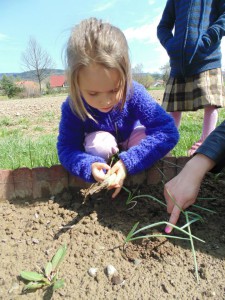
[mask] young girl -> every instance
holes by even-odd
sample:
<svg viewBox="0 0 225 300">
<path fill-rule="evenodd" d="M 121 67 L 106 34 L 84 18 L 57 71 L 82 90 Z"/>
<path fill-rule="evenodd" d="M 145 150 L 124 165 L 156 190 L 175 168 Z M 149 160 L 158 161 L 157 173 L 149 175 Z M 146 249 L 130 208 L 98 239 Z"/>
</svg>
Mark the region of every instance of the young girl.
<svg viewBox="0 0 225 300">
<path fill-rule="evenodd" d="M 157 103 L 141 85 L 131 80 L 131 73 L 127 42 L 122 31 L 115 27 L 94 18 L 81 21 L 79 25 L 75 26 L 69 39 L 67 47 L 68 79 L 70 87 L 70 95 L 62 105 L 62 110 L 57 147 L 60 161 L 65 168 L 74 175 L 81 177 L 85 181 L 91 182 L 96 181 L 100 182 L 104 180 L 106 173 L 115 174 L 115 181 L 111 183 L 109 188 L 115 188 L 113 198 L 119 193 L 127 174 L 134 174 L 150 167 L 157 161 L 164 156 L 174 147 L 178 140 L 178 132 L 173 120 Z M 120 150 L 119 159 L 111 168 L 109 164 L 111 156 Z"/>
<path fill-rule="evenodd" d="M 157 29 L 157 34 L 161 43 L 166 50 L 170 58 L 171 73 L 167 83 L 163 101 L 163 106 L 166 111 L 170 112 L 174 119 L 177 127 L 179 128 L 182 111 L 195 111 L 204 107 L 204 117 L 202 133 L 199 141 L 193 144 L 188 154 L 193 155 L 198 148 L 209 134 L 215 129 L 218 118 L 218 112 L 217 108 L 224 106 L 224 98 L 225 94 L 221 68 L 221 53 L 220 46 L 221 40 L 225 33 L 225 0 L 168 0 L 161 19 Z"/>
</svg>

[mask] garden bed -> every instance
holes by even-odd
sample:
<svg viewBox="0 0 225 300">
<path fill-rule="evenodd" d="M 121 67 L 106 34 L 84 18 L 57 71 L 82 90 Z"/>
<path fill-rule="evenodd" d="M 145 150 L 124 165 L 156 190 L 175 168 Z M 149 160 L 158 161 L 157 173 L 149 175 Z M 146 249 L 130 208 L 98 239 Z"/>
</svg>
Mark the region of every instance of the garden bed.
<svg viewBox="0 0 225 300">
<path fill-rule="evenodd" d="M 217 178 L 208 174 L 201 187 L 199 196 L 206 198 L 217 198 L 213 200 L 198 200 L 198 204 L 215 211 L 215 215 L 195 208 L 205 221 L 191 224 L 192 233 L 206 242 L 194 241 L 198 266 L 199 284 L 196 280 L 193 257 L 190 242 L 176 239 L 158 238 L 139 240 L 129 243 L 124 247 L 125 238 L 135 223 L 139 221 L 139 228 L 146 225 L 168 220 L 166 208 L 147 197 L 140 197 L 134 207 L 126 204 L 128 194 L 124 191 L 113 201 L 110 194 L 103 191 L 88 198 L 84 205 L 80 190 L 82 182 L 65 173 L 58 165 L 50 168 L 19 169 L 11 171 L 5 170 L 0 172 L 0 299 L 56 299 L 107 299 L 128 300 L 194 299 L 225 299 L 225 217 L 225 193 L 224 176 Z M 3 127 L 3 135 L 10 136 L 18 132 L 23 136 L 36 138 L 45 134 L 56 134 L 60 115 L 60 107 L 65 96 L 37 99 L 0 101 L 0 117 Z M 60 246 L 67 244 L 67 253 L 60 266 L 59 277 L 65 279 L 65 286 L 51 294 L 51 290 L 41 290 L 23 295 L 22 291 L 25 284 L 19 276 L 22 270 L 39 272 L 52 257 Z M 168 168 L 168 164 L 161 165 L 165 179 L 153 169 L 144 174 L 129 178 L 125 185 L 131 190 L 135 190 L 138 195 L 150 195 L 163 201 L 163 180 L 167 181 L 177 173 L 186 158 L 172 162 L 180 167 Z M 113 265 L 118 271 L 119 279 L 111 281 L 105 270 L 108 265 Z M 164 91 L 152 91 L 153 96 L 160 102 Z M 97 277 L 91 277 L 87 271 L 92 267 L 97 269 Z M 154 228 L 153 233 L 163 233 L 164 226 Z M 186 221 L 182 216 L 178 225 L 182 226 Z M 180 232 L 175 231 L 176 236 L 180 236 Z"/>
<path fill-rule="evenodd" d="M 139 227 L 169 219 L 164 207 L 148 198 L 144 197 L 139 198 L 135 207 L 126 204 L 128 194 L 123 190 L 116 200 L 112 200 L 109 192 L 103 191 L 88 198 L 85 204 L 78 188 L 69 189 L 47 200 L 23 200 L 1 201 L 0 206 L 0 239 L 1 257 L 0 280 L 0 299 L 51 299 L 51 291 L 38 290 L 27 294 L 22 294 L 24 283 L 19 276 L 21 270 L 36 271 L 45 266 L 61 245 L 67 244 L 67 253 L 61 265 L 59 276 L 65 280 L 65 287 L 54 291 L 52 299 L 179 299 L 200 299 L 225 299 L 225 285 L 224 281 L 225 273 L 225 237 L 224 233 L 225 221 L 224 180 L 216 180 L 211 176 L 207 176 L 201 188 L 200 197 L 215 197 L 215 200 L 199 200 L 198 204 L 216 211 L 216 215 L 194 209 L 205 219 L 203 223 L 195 223 L 191 226 L 193 234 L 205 241 L 205 243 L 195 242 L 196 251 L 200 280 L 198 285 L 195 276 L 193 258 L 190 242 L 172 239 L 156 238 L 128 243 L 124 249 L 124 240 L 134 224 L 139 221 Z M 152 185 L 138 185 L 128 189 L 135 190 L 138 195 L 147 194 L 163 200 L 163 183 Z M 110 264 L 117 269 L 120 280 L 116 282 L 112 282 L 105 272 L 105 268 Z M 97 277 L 91 277 L 88 273 L 90 267 L 97 268 Z M 163 233 L 163 226 L 154 230 Z M 184 218 L 181 218 L 179 225 L 184 224 Z M 179 236 L 179 232 L 174 233 Z"/>
</svg>

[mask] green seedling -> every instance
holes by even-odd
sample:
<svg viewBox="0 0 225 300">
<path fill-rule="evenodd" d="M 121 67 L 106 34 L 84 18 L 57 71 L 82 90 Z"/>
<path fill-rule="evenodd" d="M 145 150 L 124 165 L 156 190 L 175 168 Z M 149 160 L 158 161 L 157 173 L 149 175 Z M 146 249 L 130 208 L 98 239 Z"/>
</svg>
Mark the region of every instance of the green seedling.
<svg viewBox="0 0 225 300">
<path fill-rule="evenodd" d="M 137 230 L 139 222 L 135 223 L 135 224 L 128 234 L 125 240 L 125 244 L 132 241 L 139 239 L 149 238 L 156 237 L 164 237 L 169 238 L 186 240 L 190 242 L 194 261 L 195 272 L 196 276 L 197 282 L 199 282 L 198 268 L 195 249 L 193 239 L 197 240 L 201 242 L 205 242 L 191 233 L 191 224 L 198 221 L 203 221 L 203 218 L 199 214 L 189 211 L 184 211 L 176 202 L 173 198 L 171 194 L 167 191 L 168 194 L 171 198 L 174 203 L 180 210 L 184 215 L 186 219 L 186 224 L 181 227 L 174 225 L 168 222 L 164 221 L 159 222 L 148 225 Z M 184 235 L 184 237 L 180 236 L 164 234 L 144 234 L 138 235 L 142 232 L 153 228 L 162 225 L 166 225 L 171 227 Z M 123 187 L 128 193 L 128 197 L 126 201 L 126 205 L 134 204 L 133 208 L 137 203 L 136 199 L 146 197 L 144 198 L 149 198 L 154 201 L 164 206 L 167 206 L 164 202 L 150 195 L 140 195 L 134 196 L 128 189 Z M 195 207 L 206 211 L 211 213 L 215 213 L 213 211 L 204 208 L 200 206 L 195 205 Z"/>
<path fill-rule="evenodd" d="M 28 282 L 23 288 L 23 292 L 39 289 L 39 288 L 52 287 L 53 291 L 64 286 L 64 279 L 60 279 L 58 278 L 59 266 L 63 259 L 66 253 L 67 248 L 65 244 L 59 248 L 54 256 L 50 262 L 48 262 L 43 272 L 39 273 L 35 272 L 23 271 L 20 274 L 21 277 Z"/>
</svg>

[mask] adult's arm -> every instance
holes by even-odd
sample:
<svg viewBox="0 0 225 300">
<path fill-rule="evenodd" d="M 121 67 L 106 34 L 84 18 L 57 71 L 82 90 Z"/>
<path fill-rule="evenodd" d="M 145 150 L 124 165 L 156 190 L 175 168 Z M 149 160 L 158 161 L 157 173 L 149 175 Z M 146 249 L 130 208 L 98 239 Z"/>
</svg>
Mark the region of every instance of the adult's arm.
<svg viewBox="0 0 225 300">
<path fill-rule="evenodd" d="M 164 196 L 166 200 L 167 204 L 167 211 L 170 215 L 169 223 L 175 225 L 180 217 L 181 209 L 184 210 L 191 205 L 195 203 L 202 181 L 205 175 L 215 164 L 213 160 L 206 156 L 202 154 L 198 153 L 189 161 L 187 163 L 178 175 L 165 184 L 164 191 Z M 172 230 L 173 226 L 167 226 L 165 230 L 169 234 Z"/>
<path fill-rule="evenodd" d="M 196 152 L 197 153 L 202 154 L 206 156 L 215 162 L 215 166 L 211 171 L 216 173 L 222 170 L 223 167 L 225 167 L 225 121 L 223 121 L 220 125 L 216 127 L 216 128 L 207 138 L 204 142 L 201 147 L 200 146 Z"/>
<path fill-rule="evenodd" d="M 195 155 L 189 160 L 180 173 L 168 182 L 166 184 L 164 188 L 164 194 L 167 204 L 167 210 L 171 215 L 169 221 L 171 224 L 175 225 L 179 218 L 181 212 L 180 209 L 184 210 L 191 205 L 195 203 L 197 196 L 199 192 L 200 186 L 205 175 L 208 171 L 219 172 L 225 165 L 225 121 L 213 131 L 204 142 L 202 146 L 197 150 Z M 169 234 L 172 230 L 172 226 L 167 226 L 165 230 Z"/>
</svg>

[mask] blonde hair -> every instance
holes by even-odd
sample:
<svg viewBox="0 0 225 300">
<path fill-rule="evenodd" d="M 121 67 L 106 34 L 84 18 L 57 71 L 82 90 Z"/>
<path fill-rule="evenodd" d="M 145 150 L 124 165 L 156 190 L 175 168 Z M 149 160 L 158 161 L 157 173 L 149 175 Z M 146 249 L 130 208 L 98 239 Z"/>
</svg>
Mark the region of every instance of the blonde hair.
<svg viewBox="0 0 225 300">
<path fill-rule="evenodd" d="M 93 119 L 84 106 L 81 96 L 78 83 L 78 75 L 81 68 L 88 66 L 93 62 L 102 65 L 107 68 L 112 68 L 117 69 L 120 75 L 121 103 L 121 109 L 124 105 L 128 89 L 131 85 L 131 71 L 128 46 L 126 39 L 122 31 L 118 28 L 95 18 L 90 18 L 82 21 L 72 29 L 71 35 L 68 41 L 66 54 L 67 66 L 67 77 L 70 88 L 70 93 L 71 101 L 70 105 L 75 114 L 77 114 L 83 121 L 88 117 Z"/>
</svg>

